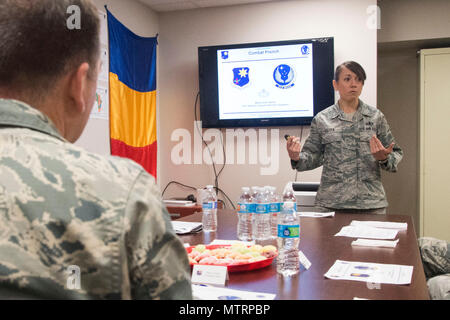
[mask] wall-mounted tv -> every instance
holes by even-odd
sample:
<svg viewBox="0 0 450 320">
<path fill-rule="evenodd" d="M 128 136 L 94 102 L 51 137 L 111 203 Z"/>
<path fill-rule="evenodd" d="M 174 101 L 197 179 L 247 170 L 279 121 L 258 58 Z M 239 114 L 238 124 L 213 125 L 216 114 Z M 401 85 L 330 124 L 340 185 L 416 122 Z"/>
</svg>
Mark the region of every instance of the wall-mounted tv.
<svg viewBox="0 0 450 320">
<path fill-rule="evenodd" d="M 334 91 L 332 85 L 334 70 L 334 41 L 332 37 L 296 40 L 211 46 L 198 47 L 199 80 L 200 100 L 200 115 L 203 128 L 282 126 L 309 125 L 313 117 L 319 112 L 334 103 Z"/>
</svg>

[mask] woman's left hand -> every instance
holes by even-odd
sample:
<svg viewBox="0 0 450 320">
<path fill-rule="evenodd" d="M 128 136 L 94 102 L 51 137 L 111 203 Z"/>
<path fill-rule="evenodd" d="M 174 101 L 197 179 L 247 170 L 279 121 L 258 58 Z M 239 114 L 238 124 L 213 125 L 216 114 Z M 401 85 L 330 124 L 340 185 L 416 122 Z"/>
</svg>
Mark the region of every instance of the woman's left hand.
<svg viewBox="0 0 450 320">
<path fill-rule="evenodd" d="M 386 148 L 382 145 L 381 141 L 375 136 L 377 135 L 373 135 L 370 141 L 370 146 L 371 152 L 375 159 L 379 161 L 381 161 L 386 160 L 388 156 L 393 150 L 395 143 L 393 142 Z"/>
</svg>

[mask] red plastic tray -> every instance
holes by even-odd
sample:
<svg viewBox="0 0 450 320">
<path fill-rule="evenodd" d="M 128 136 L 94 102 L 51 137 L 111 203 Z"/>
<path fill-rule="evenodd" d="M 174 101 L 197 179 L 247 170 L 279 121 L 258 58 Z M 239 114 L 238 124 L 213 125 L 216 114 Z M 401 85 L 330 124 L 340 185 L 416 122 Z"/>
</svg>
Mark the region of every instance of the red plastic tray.
<svg viewBox="0 0 450 320">
<path fill-rule="evenodd" d="M 258 269 L 266 267 L 272 264 L 273 259 L 278 255 L 275 255 L 274 257 L 259 261 L 246 263 L 246 264 L 233 265 L 229 265 L 227 266 L 228 272 L 234 272 L 249 271 Z M 231 245 L 206 245 L 205 248 L 207 249 L 211 249 L 224 248 L 231 247 Z M 186 248 L 187 252 L 190 253 L 195 247 L 196 246 L 191 246 Z M 223 264 L 217 264 L 215 265 L 222 266 L 226 266 Z M 196 264 L 203 265 L 207 265 L 198 263 Z M 191 263 L 191 267 L 195 264 Z M 249 247 L 251 246 L 246 246 Z"/>
</svg>

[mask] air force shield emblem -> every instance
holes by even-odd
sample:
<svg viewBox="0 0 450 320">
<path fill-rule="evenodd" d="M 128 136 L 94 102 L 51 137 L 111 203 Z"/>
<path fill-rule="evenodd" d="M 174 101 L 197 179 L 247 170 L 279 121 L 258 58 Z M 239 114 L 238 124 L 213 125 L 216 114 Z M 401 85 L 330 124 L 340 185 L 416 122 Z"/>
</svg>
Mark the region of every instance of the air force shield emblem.
<svg viewBox="0 0 450 320">
<path fill-rule="evenodd" d="M 233 71 L 233 83 L 234 85 L 239 87 L 242 88 L 249 84 L 249 68 L 247 67 L 243 67 L 239 68 L 234 68 Z"/>
<path fill-rule="evenodd" d="M 227 58 L 228 60 L 229 55 L 228 51 L 222 51 L 221 54 L 222 59 L 226 60 Z"/>
<path fill-rule="evenodd" d="M 295 73 L 294 69 L 290 66 L 285 64 L 281 64 L 275 68 L 273 75 L 273 78 L 275 82 L 276 87 L 283 89 L 287 89 L 292 87 L 293 86 L 294 86 Z"/>
<path fill-rule="evenodd" d="M 302 55 L 306 55 L 310 54 L 310 49 L 307 45 L 303 45 L 301 48 L 301 51 Z"/>
</svg>

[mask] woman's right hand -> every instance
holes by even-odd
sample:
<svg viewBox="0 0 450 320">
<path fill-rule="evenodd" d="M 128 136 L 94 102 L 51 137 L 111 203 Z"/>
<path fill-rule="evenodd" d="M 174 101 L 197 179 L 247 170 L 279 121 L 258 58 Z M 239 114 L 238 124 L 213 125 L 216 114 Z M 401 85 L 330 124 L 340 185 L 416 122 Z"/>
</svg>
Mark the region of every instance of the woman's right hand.
<svg viewBox="0 0 450 320">
<path fill-rule="evenodd" d="M 300 153 L 301 149 L 300 142 L 300 137 L 290 136 L 287 141 L 287 148 L 288 154 L 291 160 L 298 161 L 300 158 Z"/>
</svg>

